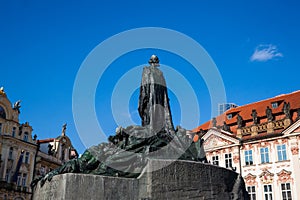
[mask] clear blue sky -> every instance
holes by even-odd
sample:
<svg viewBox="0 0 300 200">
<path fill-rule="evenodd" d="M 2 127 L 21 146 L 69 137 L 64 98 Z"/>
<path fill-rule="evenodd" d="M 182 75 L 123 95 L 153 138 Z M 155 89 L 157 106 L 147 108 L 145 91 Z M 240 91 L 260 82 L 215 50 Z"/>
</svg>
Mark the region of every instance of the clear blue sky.
<svg viewBox="0 0 300 200">
<path fill-rule="evenodd" d="M 86 148 L 81 142 L 74 123 L 72 111 L 72 99 L 73 85 L 78 71 L 83 61 L 94 48 L 103 41 L 112 36 L 126 30 L 144 27 L 162 27 L 178 31 L 192 38 L 202 45 L 214 61 L 222 77 L 226 91 L 227 101 L 241 105 L 268 98 L 284 93 L 289 93 L 300 89 L 299 67 L 300 63 L 299 55 L 300 37 L 300 6 L 298 1 L 202 1 L 198 0 L 184 1 L 72 1 L 30 1 L 26 0 L 12 1 L 0 0 L 0 62 L 1 76 L 0 85 L 4 87 L 9 98 L 13 103 L 21 98 L 22 104 L 20 118 L 21 122 L 29 121 L 39 139 L 59 136 L 63 122 L 68 122 L 67 133 L 80 154 Z M 118 80 L 129 70 L 137 66 L 146 64 L 149 58 L 154 53 L 158 55 L 162 63 L 178 70 L 191 84 L 196 93 L 200 105 L 201 124 L 212 117 L 209 92 L 201 76 L 196 74 L 185 60 L 169 52 L 153 49 L 144 49 L 121 56 L 106 70 L 101 79 L 97 88 L 95 107 L 102 127 L 106 135 L 113 134 L 117 125 L 111 113 L 111 94 Z M 170 96 L 175 125 L 179 124 L 180 114 L 178 94 L 171 94 Z M 130 97 L 128 109 L 134 122 L 139 123 L 138 117 L 136 112 L 138 89 Z M 172 78 L 166 74 L 166 68 L 162 67 L 168 83 Z M 137 77 L 137 89 L 141 78 Z M 187 94 L 186 101 L 190 99 Z M 195 127 L 185 127 L 190 129 Z"/>
</svg>

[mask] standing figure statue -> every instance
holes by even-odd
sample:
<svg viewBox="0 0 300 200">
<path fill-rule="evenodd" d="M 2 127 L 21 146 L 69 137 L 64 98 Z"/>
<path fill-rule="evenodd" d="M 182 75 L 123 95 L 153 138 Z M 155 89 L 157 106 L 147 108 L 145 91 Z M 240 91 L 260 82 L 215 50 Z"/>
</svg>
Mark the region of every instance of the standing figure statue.
<svg viewBox="0 0 300 200">
<path fill-rule="evenodd" d="M 254 126 L 255 125 L 259 124 L 258 123 L 258 119 L 257 112 L 254 108 L 252 111 L 251 117 L 252 116 Z"/>
<path fill-rule="evenodd" d="M 286 118 L 290 119 L 291 118 L 290 111 L 290 103 L 288 103 L 284 102 L 283 108 L 282 111 L 283 111 L 285 115 L 285 119 Z"/>
<path fill-rule="evenodd" d="M 237 118 L 237 122 L 238 128 L 242 128 L 243 124 L 243 119 L 238 113 Z"/>
<path fill-rule="evenodd" d="M 230 128 L 231 127 L 227 125 L 225 121 L 223 121 L 223 124 L 222 128 L 224 131 L 231 132 Z"/>
<path fill-rule="evenodd" d="M 142 121 L 142 126 L 149 126 L 151 130 L 154 130 L 154 133 L 158 133 L 159 131 L 164 130 L 173 133 L 174 131 L 174 127 L 172 121 L 168 95 L 166 84 L 163 74 L 158 68 L 159 66 L 159 60 L 156 55 L 152 55 L 149 61 L 150 66 L 144 67 L 140 89 L 139 104 L 138 110 Z"/>
<path fill-rule="evenodd" d="M 212 125 L 213 127 L 217 127 L 217 121 L 215 117 L 213 117 L 212 120 Z"/>
<path fill-rule="evenodd" d="M 268 105 L 266 109 L 266 114 L 268 121 L 269 122 L 273 121 L 273 116 L 272 111 Z"/>
</svg>

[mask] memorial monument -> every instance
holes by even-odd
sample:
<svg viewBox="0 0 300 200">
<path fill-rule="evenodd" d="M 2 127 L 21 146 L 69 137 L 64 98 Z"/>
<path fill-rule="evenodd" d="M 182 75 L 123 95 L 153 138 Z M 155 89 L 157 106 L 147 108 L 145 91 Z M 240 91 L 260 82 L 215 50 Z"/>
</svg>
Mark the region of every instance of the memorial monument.
<svg viewBox="0 0 300 200">
<path fill-rule="evenodd" d="M 163 74 L 159 69 L 159 58 L 153 54 L 149 61 L 150 66 L 144 67 L 141 81 L 138 111 L 142 122 L 142 126 L 132 125 L 125 128 L 118 127 L 114 136 L 110 136 L 107 143 L 102 143 L 86 150 L 80 158 L 71 160 L 62 166 L 33 181 L 32 186 L 35 190 L 33 199 L 96 199 L 186 199 L 190 198 L 215 199 L 249 199 L 243 180 L 238 174 L 230 170 L 200 162 L 206 160 L 204 150 L 202 146 L 203 140 L 199 139 L 195 141 L 188 137 L 187 130 L 178 126 L 174 129 L 166 84 Z"/>
</svg>

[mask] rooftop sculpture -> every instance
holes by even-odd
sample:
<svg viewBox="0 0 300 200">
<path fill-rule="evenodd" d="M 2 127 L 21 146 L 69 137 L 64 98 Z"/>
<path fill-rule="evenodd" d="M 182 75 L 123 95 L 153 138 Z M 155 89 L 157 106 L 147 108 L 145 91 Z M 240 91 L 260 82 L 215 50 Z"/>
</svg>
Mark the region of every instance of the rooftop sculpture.
<svg viewBox="0 0 300 200">
<path fill-rule="evenodd" d="M 139 104 L 138 110 L 142 122 L 142 126 L 132 125 L 125 128 L 118 127 L 114 136 L 110 136 L 107 143 L 102 143 L 96 146 L 93 146 L 86 150 L 80 158 L 71 160 L 62 166 L 50 172 L 43 177 L 38 178 L 31 183 L 34 187 L 39 181 L 42 186 L 47 180 L 49 181 L 56 175 L 66 173 L 80 173 L 100 175 L 124 177 L 138 177 L 147 163 L 147 159 L 155 158 L 156 159 L 175 159 L 199 161 L 206 160 L 204 151 L 201 147 L 203 140 L 193 141 L 187 135 L 187 131 L 179 126 L 175 130 L 173 125 L 167 89 L 165 79 L 162 72 L 158 69 L 159 65 L 159 60 L 157 56 L 152 55 L 149 61 L 150 66 L 144 67 L 140 89 Z"/>
</svg>

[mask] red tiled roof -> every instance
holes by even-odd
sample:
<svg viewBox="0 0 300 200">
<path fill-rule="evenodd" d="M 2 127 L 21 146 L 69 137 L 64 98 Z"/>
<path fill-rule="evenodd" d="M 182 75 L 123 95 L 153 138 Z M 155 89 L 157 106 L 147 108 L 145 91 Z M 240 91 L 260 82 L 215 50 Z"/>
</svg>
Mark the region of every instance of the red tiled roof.
<svg viewBox="0 0 300 200">
<path fill-rule="evenodd" d="M 246 123 L 246 127 L 252 124 L 252 111 L 254 108 L 257 112 L 257 115 L 260 119 L 260 123 L 267 122 L 266 113 L 266 109 L 268 105 L 272 109 L 272 113 L 276 120 L 282 119 L 285 117 L 283 111 L 282 112 L 284 102 L 290 103 L 290 107 L 292 118 L 292 120 L 295 120 L 297 116 L 297 112 L 292 112 L 300 108 L 300 90 L 289 94 L 285 94 L 281 95 L 268 99 L 252 103 L 227 110 L 225 113 L 216 117 L 217 122 L 217 126 L 222 126 L 224 121 L 225 121 L 228 126 L 230 126 L 232 132 L 236 134 L 237 124 L 237 115 L 238 113 L 243 119 Z M 193 132 L 198 132 L 200 129 L 207 130 L 212 127 L 212 122 L 211 120 L 193 129 Z M 276 108 L 272 108 L 272 103 L 277 102 L 279 106 Z M 228 114 L 233 114 L 233 118 L 229 119 L 227 117 Z"/>
<path fill-rule="evenodd" d="M 36 141 L 40 144 L 43 143 L 47 143 L 55 141 L 54 140 L 54 138 L 47 138 L 49 139 L 44 139 Z"/>
</svg>

